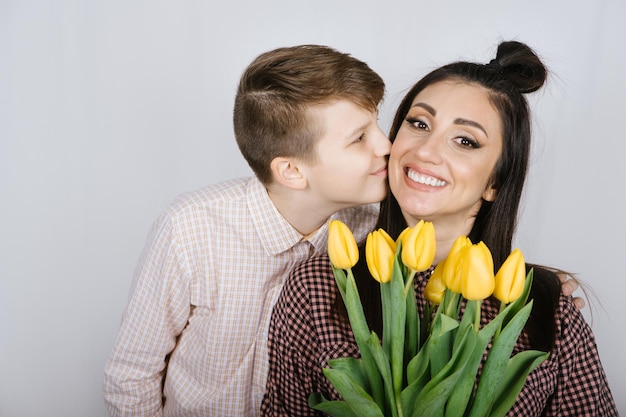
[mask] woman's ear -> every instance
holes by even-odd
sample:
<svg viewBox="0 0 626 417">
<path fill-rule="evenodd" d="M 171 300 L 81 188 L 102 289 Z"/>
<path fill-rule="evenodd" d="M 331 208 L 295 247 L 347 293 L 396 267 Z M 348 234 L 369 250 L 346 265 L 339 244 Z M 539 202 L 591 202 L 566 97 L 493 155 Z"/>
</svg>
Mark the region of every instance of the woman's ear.
<svg viewBox="0 0 626 417">
<path fill-rule="evenodd" d="M 306 188 L 307 184 L 307 180 L 305 174 L 300 168 L 298 163 L 294 158 L 282 157 L 276 157 L 271 161 L 270 168 L 275 182 L 288 188 L 299 190 Z"/>
<path fill-rule="evenodd" d="M 483 200 L 487 201 L 492 202 L 495 200 L 497 194 L 497 190 L 494 188 L 490 186 L 485 190 L 485 191 L 482 196 Z"/>
</svg>

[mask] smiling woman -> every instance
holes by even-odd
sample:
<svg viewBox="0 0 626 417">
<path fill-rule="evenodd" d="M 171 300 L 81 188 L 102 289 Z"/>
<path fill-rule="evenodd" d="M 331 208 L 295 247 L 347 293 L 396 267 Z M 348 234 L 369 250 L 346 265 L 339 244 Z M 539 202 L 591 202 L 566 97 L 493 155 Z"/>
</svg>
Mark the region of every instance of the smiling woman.
<svg viewBox="0 0 626 417">
<path fill-rule="evenodd" d="M 498 46 L 497 62 L 486 65 L 467 62 L 455 62 L 432 71 L 411 88 L 398 107 L 391 131 L 392 147 L 388 163 L 390 193 L 382 204 L 376 229 L 384 229 L 395 242 L 407 226 L 412 227 L 422 221 L 433 222 L 436 238 L 435 264 L 441 264 L 449 256 L 455 240 L 468 237 L 479 248 L 478 259 L 489 248 L 494 259 L 487 264 L 492 276 L 501 267 L 511 252 L 518 211 L 528 164 L 531 134 L 529 109 L 524 94 L 539 89 L 546 81 L 546 69 L 534 52 L 526 45 L 518 42 L 504 42 Z M 314 393 L 332 401 L 342 398 L 323 373 L 331 358 L 361 358 L 328 257 L 320 256 L 307 261 L 292 272 L 273 311 L 269 340 L 270 369 L 262 410 L 264 416 L 310 416 L 323 415 L 309 407 L 308 398 Z M 532 351 L 550 352 L 549 358 L 530 373 L 508 416 L 617 416 L 617 410 L 600 361 L 593 333 L 571 298 L 561 293 L 559 279 L 550 268 L 525 264 L 534 270 L 530 297 L 533 301 L 532 312 L 513 348 L 513 354 Z M 381 290 L 361 256 L 353 271 L 369 327 L 385 340 L 382 325 Z M 482 301 L 478 310 L 476 326 L 485 326 L 500 311 L 500 302 L 491 297 Z M 431 268 L 415 275 L 415 293 L 419 312 L 423 318 L 426 310 L 424 290 L 433 272 Z M 487 285 L 463 280 L 462 291 L 474 285 L 487 290 Z M 482 292 L 468 292 L 471 298 L 485 296 Z"/>
<path fill-rule="evenodd" d="M 502 134 L 497 110 L 491 104 L 487 90 L 480 86 L 456 81 L 443 81 L 427 87 L 416 96 L 395 138 L 389 165 L 389 180 L 391 191 L 404 209 L 403 213 L 408 222 L 415 223 L 420 219 L 440 223 L 445 219 L 447 231 L 454 224 L 455 233 L 469 234 L 472 224 L 468 220 L 476 216 L 484 200 L 493 201 L 495 194 L 491 181 L 493 170 L 502 152 Z M 445 256 L 445 250 L 440 256 Z"/>
</svg>

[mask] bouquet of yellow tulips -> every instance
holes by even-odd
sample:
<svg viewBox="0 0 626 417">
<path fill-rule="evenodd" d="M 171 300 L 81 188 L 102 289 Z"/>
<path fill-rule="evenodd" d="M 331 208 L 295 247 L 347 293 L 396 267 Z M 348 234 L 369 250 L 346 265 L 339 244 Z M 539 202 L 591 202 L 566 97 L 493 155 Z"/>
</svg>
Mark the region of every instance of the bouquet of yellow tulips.
<svg viewBox="0 0 626 417">
<path fill-rule="evenodd" d="M 309 403 L 311 407 L 337 417 L 423 417 L 427 416 L 464 417 L 503 416 L 510 410 L 523 386 L 526 376 L 548 357 L 548 353 L 530 350 L 511 356 L 514 345 L 530 314 L 533 302 L 527 299 L 532 280 L 532 270 L 527 276 L 523 254 L 518 250 L 513 251 L 495 275 L 491 252 L 484 243 L 473 244 L 465 235 L 457 239 L 446 259 L 435 267 L 424 292 L 428 307 L 421 319 L 417 311 L 413 281 L 416 273 L 431 268 L 435 254 L 435 233 L 432 223 L 422 221 L 402 233 L 395 242 L 382 228 L 368 235 L 365 249 L 367 265 L 372 276 L 380 282 L 383 311 L 383 339 L 368 328 L 351 268 L 358 262 L 358 249 L 353 234 L 345 224 L 335 220 L 330 223 L 328 250 L 336 281 L 347 310 L 352 330 L 361 354 L 361 359 L 347 358 L 331 359 L 324 373 L 342 397 L 343 401 L 331 401 L 316 393 L 310 394 Z M 492 295 L 501 301 L 501 312 L 487 325 L 480 329 L 481 301 Z M 492 344 L 479 377 L 478 371 L 488 343 Z M 463 301 L 466 309 L 460 316 Z"/>
</svg>

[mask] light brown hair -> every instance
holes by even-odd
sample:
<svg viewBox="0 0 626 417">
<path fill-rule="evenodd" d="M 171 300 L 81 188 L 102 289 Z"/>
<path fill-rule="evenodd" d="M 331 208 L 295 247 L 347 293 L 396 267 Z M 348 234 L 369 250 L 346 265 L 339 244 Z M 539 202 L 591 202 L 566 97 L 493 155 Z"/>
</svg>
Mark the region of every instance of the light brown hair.
<svg viewBox="0 0 626 417">
<path fill-rule="evenodd" d="M 235 135 L 240 150 L 257 177 L 266 185 L 272 182 L 270 163 L 276 157 L 295 157 L 305 161 L 316 160 L 315 144 L 322 134 L 320 124 L 308 110 L 312 106 L 331 103 L 336 100 L 348 100 L 372 112 L 376 111 L 384 95 L 384 81 L 367 64 L 347 54 L 326 46 L 316 45 L 301 45 L 275 49 L 259 55 L 245 70 L 240 80 L 235 100 L 233 123 Z"/>
</svg>

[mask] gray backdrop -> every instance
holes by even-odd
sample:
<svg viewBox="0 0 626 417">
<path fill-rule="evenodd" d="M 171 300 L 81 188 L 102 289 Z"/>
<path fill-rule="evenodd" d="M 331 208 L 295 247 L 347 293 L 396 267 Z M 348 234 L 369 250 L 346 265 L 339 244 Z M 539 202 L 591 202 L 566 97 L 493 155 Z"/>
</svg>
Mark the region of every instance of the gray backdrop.
<svg viewBox="0 0 626 417">
<path fill-rule="evenodd" d="M 596 294 L 585 310 L 597 337 L 602 360 L 622 414 L 625 410 L 626 362 L 622 358 L 626 340 L 621 309 L 625 280 L 624 125 L 626 86 L 626 3 L 622 1 L 460 1 L 430 2 L 394 0 L 206 1 L 0 0 L 0 416 L 107 416 L 101 396 L 102 371 L 116 335 L 135 266 L 152 220 L 179 193 L 250 172 L 235 146 L 230 118 L 236 84 L 244 67 L 259 53 L 275 47 L 303 43 L 328 44 L 368 62 L 387 82 L 387 94 L 379 120 L 387 131 L 394 109 L 407 88 L 429 69 L 457 58 L 488 62 L 501 39 L 518 39 L 535 47 L 552 71 L 547 87 L 533 97 L 535 140 L 530 179 L 517 241 L 528 259 L 577 272 Z"/>
</svg>

